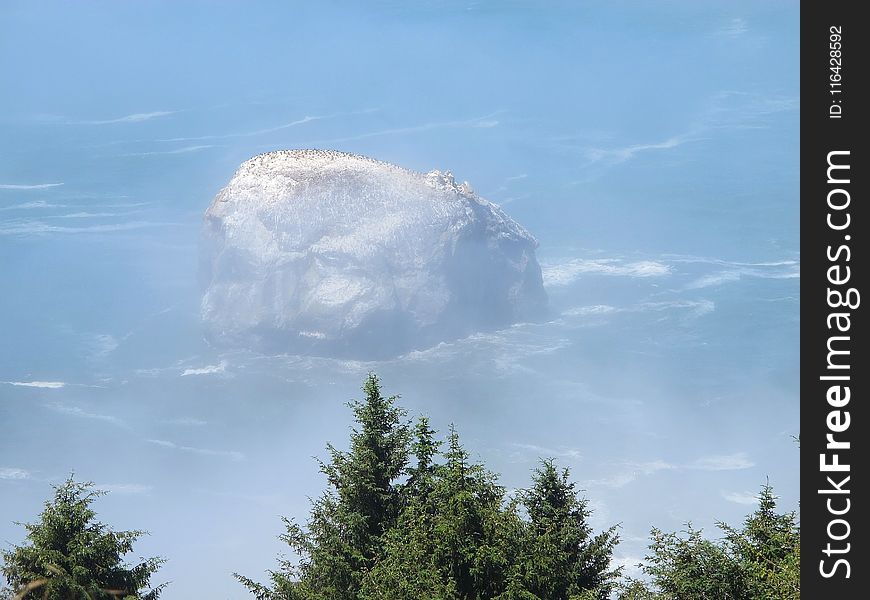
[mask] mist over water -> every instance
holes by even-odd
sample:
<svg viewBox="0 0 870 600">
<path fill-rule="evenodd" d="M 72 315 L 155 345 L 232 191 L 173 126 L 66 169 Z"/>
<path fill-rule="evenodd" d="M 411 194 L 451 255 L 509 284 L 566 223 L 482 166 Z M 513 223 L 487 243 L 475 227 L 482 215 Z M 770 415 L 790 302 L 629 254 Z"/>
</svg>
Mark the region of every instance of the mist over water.
<svg viewBox="0 0 870 600">
<path fill-rule="evenodd" d="M 16 92 L 0 96 L 0 422 L 0 539 L 18 543 L 24 532 L 11 521 L 32 521 L 50 487 L 71 471 L 112 491 L 95 506 L 104 522 L 151 531 L 136 552 L 169 558 L 156 580 L 173 580 L 164 597 L 246 598 L 229 573 L 259 574 L 275 565 L 281 514 L 301 518 L 324 484 L 314 461 L 328 441 L 345 444 L 350 415 L 343 402 L 359 397 L 364 375 L 374 369 L 413 415 L 425 413 L 442 433 L 453 421 L 473 454 L 499 472 L 507 488 L 524 487 L 539 456 L 569 467 L 590 499 L 595 527 L 622 522 L 618 559 L 629 566 L 643 556 L 650 525 L 677 530 L 688 519 L 709 529 L 715 519 L 736 522 L 751 509 L 752 496 L 768 476 L 786 509 L 797 508 L 798 350 L 799 305 L 797 5 L 743 3 L 634 5 L 630 4 L 435 3 L 412 9 L 393 3 L 375 3 L 366 11 L 344 3 L 265 7 L 156 3 L 87 10 L 56 4 L 6 3 L 1 10 L 0 65 Z M 360 153 L 419 171 L 451 170 L 534 234 L 551 316 L 380 360 L 351 360 L 221 349 L 206 342 L 200 319 L 199 244 L 203 212 L 242 161 L 265 151 L 309 146 Z M 761 55 L 780 68 L 757 73 Z"/>
</svg>

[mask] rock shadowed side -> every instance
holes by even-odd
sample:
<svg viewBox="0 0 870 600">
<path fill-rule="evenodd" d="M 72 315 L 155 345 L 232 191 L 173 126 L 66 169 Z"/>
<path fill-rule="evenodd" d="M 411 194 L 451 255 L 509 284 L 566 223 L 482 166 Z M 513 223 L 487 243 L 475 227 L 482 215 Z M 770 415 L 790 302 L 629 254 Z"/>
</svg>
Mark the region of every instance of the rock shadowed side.
<svg viewBox="0 0 870 600">
<path fill-rule="evenodd" d="M 468 184 L 457 184 L 450 173 L 435 171 L 423 174 L 361 156 L 334 151 L 298 150 L 267 153 L 246 161 L 206 211 L 201 258 L 202 316 L 208 337 L 217 343 L 274 352 L 287 352 L 370 359 L 388 357 L 473 333 L 543 316 L 547 301 L 535 252 L 537 241 L 497 206 L 477 196 Z"/>
</svg>

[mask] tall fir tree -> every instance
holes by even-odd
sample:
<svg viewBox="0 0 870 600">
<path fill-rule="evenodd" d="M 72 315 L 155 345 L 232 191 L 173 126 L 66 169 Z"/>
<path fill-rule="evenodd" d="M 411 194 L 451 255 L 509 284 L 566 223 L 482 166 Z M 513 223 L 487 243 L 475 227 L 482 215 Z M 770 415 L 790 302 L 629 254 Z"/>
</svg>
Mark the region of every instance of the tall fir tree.
<svg viewBox="0 0 870 600">
<path fill-rule="evenodd" d="M 369 374 L 363 387 L 365 400 L 349 402 L 356 424 L 351 433 L 349 451 L 342 451 L 328 444 L 329 461 L 320 461 L 320 470 L 327 478 L 329 489 L 314 502 L 306 530 L 289 520 L 285 520 L 286 531 L 282 538 L 302 558 L 297 565 L 284 560 L 281 571 L 271 573 L 272 586 L 265 586 L 237 574 L 238 579 L 259 598 L 345 600 L 356 600 L 364 573 L 371 569 L 381 550 L 383 536 L 395 523 L 402 505 L 397 479 L 404 474 L 409 454 L 410 428 L 404 419 L 405 411 L 396 406 L 397 397 L 383 397 L 378 376 Z"/>
<path fill-rule="evenodd" d="M 437 513 L 437 520 L 434 530 L 434 560 L 455 584 L 458 597 L 463 599 L 494 598 L 505 589 L 509 569 L 513 559 L 513 548 L 503 542 L 502 534 L 508 530 L 505 521 L 516 517 L 503 511 L 504 488 L 498 484 L 495 476 L 482 465 L 471 461 L 455 428 L 451 425 L 448 437 L 444 463 L 441 467 L 441 474 L 432 494 Z"/>
</svg>

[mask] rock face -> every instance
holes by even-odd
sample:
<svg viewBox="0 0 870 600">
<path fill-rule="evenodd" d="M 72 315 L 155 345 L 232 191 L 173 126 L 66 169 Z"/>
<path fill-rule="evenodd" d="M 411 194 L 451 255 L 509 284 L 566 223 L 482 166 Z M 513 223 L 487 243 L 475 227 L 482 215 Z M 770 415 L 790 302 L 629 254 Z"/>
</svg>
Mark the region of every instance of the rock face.
<svg viewBox="0 0 870 600">
<path fill-rule="evenodd" d="M 418 173 L 358 155 L 332 151 L 298 150 L 265 153 L 243 163 L 227 186 L 220 191 L 205 214 L 202 261 L 204 292 L 201 309 L 208 336 L 214 341 L 266 350 L 361 358 L 383 358 L 439 342 L 541 316 L 547 307 L 540 267 L 535 256 L 536 240 L 497 206 L 477 196 L 467 183 L 457 185 L 449 172 Z"/>
</svg>

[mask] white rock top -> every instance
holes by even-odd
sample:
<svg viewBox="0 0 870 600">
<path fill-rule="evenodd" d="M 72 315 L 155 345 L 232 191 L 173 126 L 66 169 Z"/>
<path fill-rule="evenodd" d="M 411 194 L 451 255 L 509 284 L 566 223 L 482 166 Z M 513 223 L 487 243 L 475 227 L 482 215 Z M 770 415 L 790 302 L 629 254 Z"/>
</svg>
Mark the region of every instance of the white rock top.
<svg viewBox="0 0 870 600">
<path fill-rule="evenodd" d="M 433 171 L 423 174 L 370 158 L 338 151 L 294 150 L 261 154 L 243 163 L 206 212 L 203 260 L 206 285 L 201 312 L 213 339 L 283 350 L 360 356 L 361 347 L 374 356 L 384 356 L 541 314 L 546 300 L 534 251 L 538 241 L 495 205 L 477 196 L 468 182 L 457 184 L 450 172 Z"/>
</svg>

